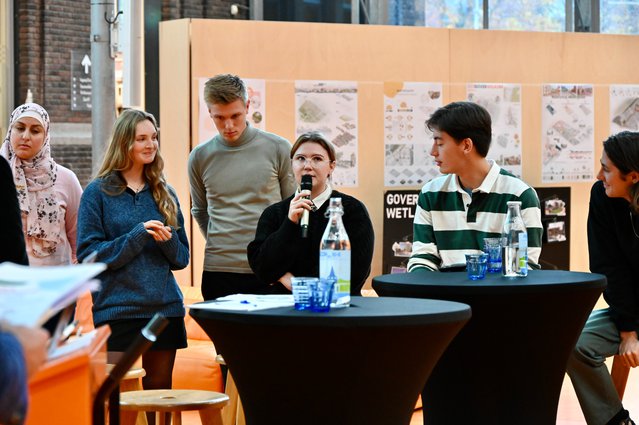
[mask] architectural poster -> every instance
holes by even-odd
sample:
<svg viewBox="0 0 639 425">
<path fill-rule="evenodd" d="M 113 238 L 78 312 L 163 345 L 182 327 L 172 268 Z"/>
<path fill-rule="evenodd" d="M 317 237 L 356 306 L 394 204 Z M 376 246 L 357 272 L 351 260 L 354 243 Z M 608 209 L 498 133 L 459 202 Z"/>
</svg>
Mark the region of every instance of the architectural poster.
<svg viewBox="0 0 639 425">
<path fill-rule="evenodd" d="M 319 131 L 335 145 L 337 164 L 332 176 L 333 184 L 339 186 L 358 186 L 358 180 L 358 110 L 357 83 L 352 81 L 295 81 L 296 138 L 303 133 L 311 131 Z"/>
<path fill-rule="evenodd" d="M 259 129 L 265 130 L 265 117 L 266 119 L 265 109 L 266 91 L 264 79 L 247 79 L 243 79 L 247 88 L 249 104 L 249 109 L 247 119 L 250 125 Z M 199 104 L 198 127 L 198 143 L 206 142 L 218 134 L 217 130 L 212 119 L 209 114 L 207 106 L 203 96 L 204 86 L 209 77 L 198 79 L 199 84 L 198 92 Z"/>
<path fill-rule="evenodd" d="M 420 186 L 440 174 L 430 154 L 433 141 L 431 132 L 425 127 L 425 122 L 436 109 L 442 106 L 442 83 L 394 82 L 384 82 L 384 134 L 385 158 L 384 181 L 385 186 Z"/>
<path fill-rule="evenodd" d="M 517 176 L 522 177 L 522 121 L 521 84 L 483 83 L 469 83 L 467 87 L 467 99 L 480 105 L 487 109 L 491 117 L 492 123 L 492 141 L 487 158 L 495 160 L 498 165 Z"/>
<path fill-rule="evenodd" d="M 542 88 L 542 183 L 591 181 L 594 177 L 594 97 L 592 85 L 563 84 L 544 84 Z"/>
<path fill-rule="evenodd" d="M 611 85 L 609 89 L 610 93 L 610 135 L 625 131 L 639 131 L 639 85 Z"/>
</svg>

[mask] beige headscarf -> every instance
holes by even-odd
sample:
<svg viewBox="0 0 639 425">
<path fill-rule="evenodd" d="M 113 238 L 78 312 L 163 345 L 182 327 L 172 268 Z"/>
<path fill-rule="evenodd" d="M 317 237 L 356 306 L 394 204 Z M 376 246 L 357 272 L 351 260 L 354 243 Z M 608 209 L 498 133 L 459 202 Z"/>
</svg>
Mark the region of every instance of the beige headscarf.
<svg viewBox="0 0 639 425">
<path fill-rule="evenodd" d="M 16 108 L 10 116 L 9 129 L 0 150 L 0 155 L 7 159 L 12 169 L 21 211 L 26 217 L 25 237 L 32 238 L 32 252 L 28 254 L 38 257 L 46 257 L 56 252 L 57 246 L 61 239 L 61 233 L 64 229 L 62 221 L 63 216 L 57 193 L 54 188 L 57 177 L 57 166 L 51 156 L 50 147 L 50 136 L 49 132 L 50 122 L 48 112 L 41 106 L 34 103 L 26 103 Z M 45 139 L 41 150 L 31 160 L 22 160 L 15 154 L 10 139 L 12 128 L 16 121 L 23 117 L 31 117 L 37 119 L 44 127 Z"/>
</svg>

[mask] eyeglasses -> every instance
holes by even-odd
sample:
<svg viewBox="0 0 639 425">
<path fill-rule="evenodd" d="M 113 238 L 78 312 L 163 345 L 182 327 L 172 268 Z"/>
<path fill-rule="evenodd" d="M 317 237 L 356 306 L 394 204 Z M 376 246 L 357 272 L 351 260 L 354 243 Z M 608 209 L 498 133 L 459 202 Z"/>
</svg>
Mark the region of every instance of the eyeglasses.
<svg viewBox="0 0 639 425">
<path fill-rule="evenodd" d="M 313 168 L 319 167 L 323 164 L 331 161 L 320 156 L 316 156 L 309 158 L 300 155 L 294 157 L 292 161 L 295 166 L 300 167 L 305 167 L 308 162 Z"/>
</svg>

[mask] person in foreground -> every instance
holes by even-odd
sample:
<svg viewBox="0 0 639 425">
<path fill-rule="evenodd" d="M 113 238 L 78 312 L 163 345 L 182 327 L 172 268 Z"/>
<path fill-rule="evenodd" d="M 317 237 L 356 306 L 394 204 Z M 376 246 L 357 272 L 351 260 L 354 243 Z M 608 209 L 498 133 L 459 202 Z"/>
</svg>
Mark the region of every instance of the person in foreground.
<svg viewBox="0 0 639 425">
<path fill-rule="evenodd" d="M 424 185 L 419 195 L 414 220 L 412 253 L 408 263 L 408 271 L 459 271 L 465 268 L 465 254 L 482 251 L 484 237 L 500 237 L 508 208 L 507 201 L 521 201 L 522 217 L 528 231 L 528 259 L 530 267 L 537 268 L 541 249 L 542 226 L 540 204 L 534 189 L 492 161 L 486 159 L 491 143 L 491 119 L 489 113 L 481 106 L 471 102 L 454 102 L 436 110 L 426 122 L 427 127 L 433 132 L 434 143 L 430 153 L 443 176 L 437 177 Z"/>
<path fill-rule="evenodd" d="M 594 311 L 586 323 L 569 361 L 567 371 L 572 382 L 588 425 L 615 424 L 634 424 L 619 398 L 605 363 L 607 357 L 619 354 L 623 363 L 629 367 L 637 367 L 639 363 L 639 280 L 639 218 L 639 132 L 623 132 L 608 138 L 604 143 L 600 169 L 597 175 L 598 180 L 591 189 L 588 219 L 588 239 L 590 271 L 606 275 L 607 285 L 603 296 L 609 307 Z"/>
<path fill-rule="evenodd" d="M 29 263 L 33 266 L 47 266 L 76 263 L 76 220 L 82 189 L 76 175 L 70 170 L 56 163 L 51 156 L 49 115 L 43 107 L 34 103 L 27 103 L 15 108 L 10 117 L 9 130 L 0 151 L 0 155 L 7 159 L 11 167 L 18 196 Z"/>
<path fill-rule="evenodd" d="M 321 238 L 328 221 L 326 214 L 330 197 L 341 197 L 344 209 L 343 222 L 351 243 L 351 295 L 358 295 L 369 274 L 374 246 L 374 231 L 367 211 L 364 205 L 353 197 L 332 189 L 329 178 L 335 167 L 335 148 L 321 134 L 312 132 L 301 135 L 292 147 L 290 155 L 296 182 L 300 183 L 303 175 L 310 175 L 312 179 L 312 190 L 299 190 L 293 195 L 268 207 L 262 214 L 258 222 L 254 240 L 248 246 L 248 258 L 251 268 L 262 282 L 270 285 L 270 293 L 291 293 L 291 278 L 297 276 L 319 276 L 319 251 Z M 299 221 L 304 211 L 309 211 L 308 238 L 302 238 Z"/>
<path fill-rule="evenodd" d="M 212 139 L 195 147 L 189 156 L 188 168 L 192 201 L 192 214 L 206 240 L 204 267 L 201 286 L 203 298 L 209 300 L 236 293 L 261 293 L 265 291 L 264 286 L 251 271 L 246 256 L 246 249 L 255 232 L 255 227 L 260 215 L 266 207 L 287 197 L 296 191 L 288 154 L 291 144 L 281 137 L 250 126 L 247 121 L 249 102 L 245 84 L 238 76 L 222 74 L 209 79 L 205 84 L 203 95 L 210 115 L 219 133 Z"/>
<path fill-rule="evenodd" d="M 12 262 L 18 264 L 25 265 L 29 264 L 25 246 L 24 235 L 22 228 L 21 214 L 14 182 L 12 172 L 9 165 L 5 159 L 0 157 L 0 197 L 3 201 L 0 205 L 0 263 L 6 261 Z"/>
<path fill-rule="evenodd" d="M 0 321 L 0 424 L 7 425 L 18 425 L 23 423 L 27 412 L 28 389 L 27 384 L 28 380 L 46 360 L 46 351 L 49 335 L 45 329 L 16 326 Z M 28 258 L 26 253 L 18 200 L 13 178 L 10 167 L 4 159 L 0 158 L 0 219 L 0 262 L 9 261 L 20 264 L 28 265 Z"/>
<path fill-rule="evenodd" d="M 47 354 L 47 347 L 49 336 L 48 332 L 41 328 L 35 328 L 11 325 L 5 322 L 0 322 L 0 425 L 21 425 L 26 418 L 28 399 L 28 380 L 45 362 Z"/>
<path fill-rule="evenodd" d="M 173 189 L 166 183 L 163 173 L 163 161 L 158 150 L 158 131 L 154 117 L 146 112 L 130 109 L 123 112 L 114 123 L 113 135 L 96 179 L 88 185 L 81 199 L 78 226 L 78 257 L 81 261 L 93 252 L 97 253 L 96 261 L 105 263 L 109 268 L 97 277 L 101 280 L 101 289 L 93 294 L 93 317 L 96 326 L 110 324 L 111 334 L 107 342 L 107 351 L 124 353 L 155 313 L 160 313 L 169 319 L 169 324 L 149 350 L 143 356 L 142 365 L 146 372 L 143 382 L 144 389 L 171 388 L 173 366 L 177 349 L 187 347 L 184 320 L 185 310 L 181 292 L 172 271 L 182 269 L 189 264 L 189 246 L 177 197 Z"/>
</svg>

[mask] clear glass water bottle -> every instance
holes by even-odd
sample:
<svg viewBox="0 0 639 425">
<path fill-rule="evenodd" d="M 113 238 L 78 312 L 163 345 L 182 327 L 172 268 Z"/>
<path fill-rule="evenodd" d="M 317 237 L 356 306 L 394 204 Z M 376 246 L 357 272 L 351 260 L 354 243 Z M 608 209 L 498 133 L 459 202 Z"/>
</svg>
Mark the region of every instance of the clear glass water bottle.
<svg viewBox="0 0 639 425">
<path fill-rule="evenodd" d="M 350 305 L 351 258 L 351 247 L 350 242 L 342 221 L 343 209 L 341 198 L 331 198 L 326 215 L 329 219 L 320 244 L 319 277 L 323 279 L 333 279 L 335 283 L 331 307 L 346 307 Z"/>
<path fill-rule="evenodd" d="M 521 215 L 521 201 L 507 201 L 508 210 L 502 233 L 502 275 L 506 277 L 525 277 L 528 273 L 527 257 L 528 239 L 527 231 Z"/>
</svg>

